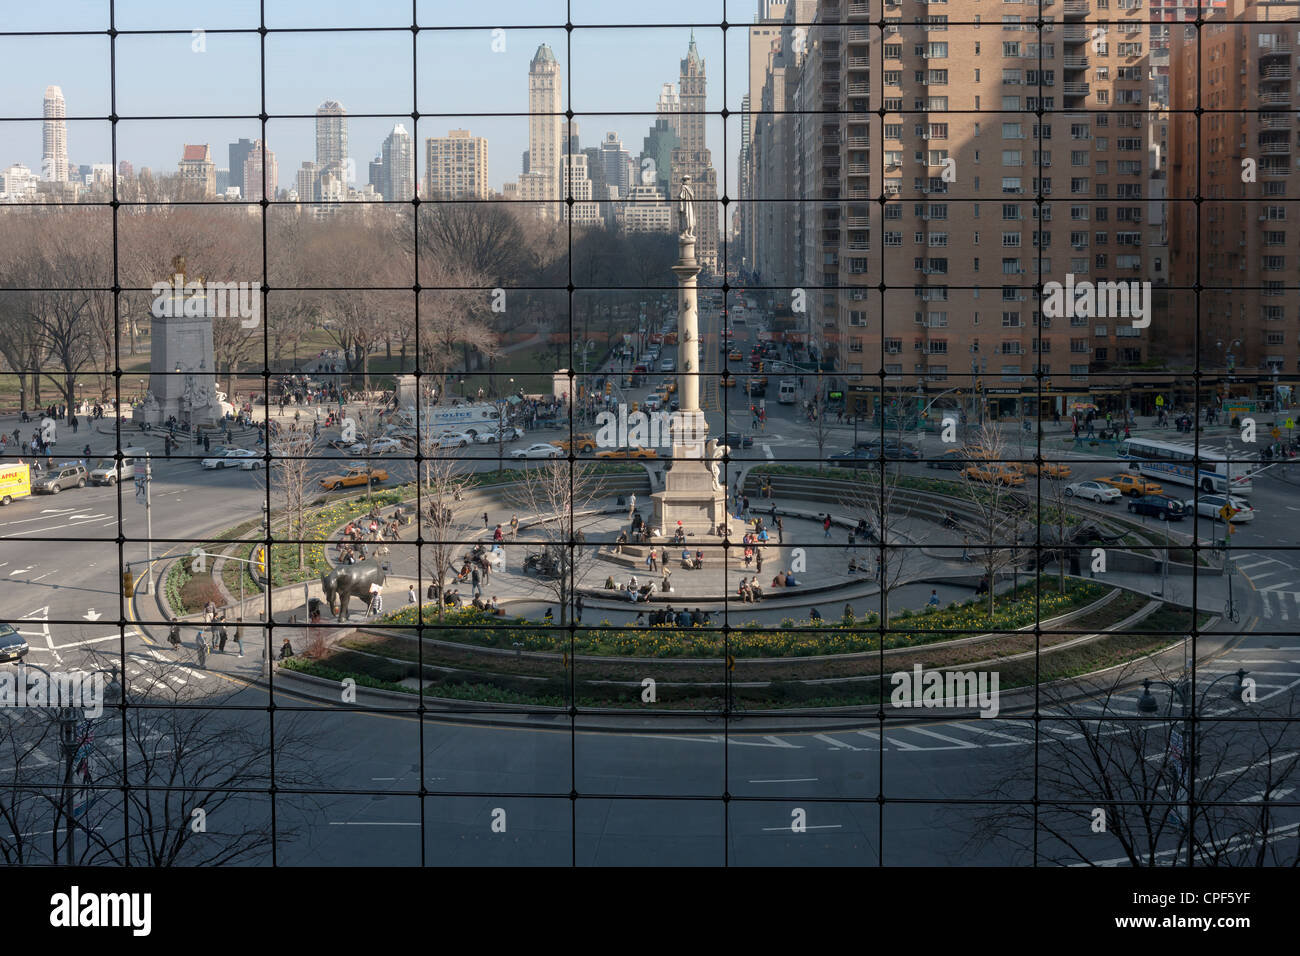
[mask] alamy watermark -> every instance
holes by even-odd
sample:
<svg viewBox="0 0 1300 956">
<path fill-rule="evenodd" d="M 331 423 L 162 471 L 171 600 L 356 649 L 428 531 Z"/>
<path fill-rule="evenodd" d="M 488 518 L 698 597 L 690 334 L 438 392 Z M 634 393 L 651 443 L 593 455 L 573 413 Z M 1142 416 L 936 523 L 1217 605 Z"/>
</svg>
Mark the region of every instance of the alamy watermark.
<svg viewBox="0 0 1300 956">
<path fill-rule="evenodd" d="M 933 670 L 924 671 L 922 665 L 916 663 L 911 671 L 894 672 L 890 678 L 893 689 L 890 699 L 891 705 L 897 708 L 950 708 L 979 710 L 981 718 L 995 718 L 999 711 L 999 672 L 970 672 Z"/>
<path fill-rule="evenodd" d="M 261 311 L 261 293 L 260 282 L 216 282 L 186 281 L 183 275 L 177 274 L 171 280 L 154 283 L 151 288 L 154 299 L 151 308 L 152 315 L 157 318 L 197 317 L 220 318 L 240 318 L 242 328 L 250 329 L 259 326 Z"/>
<path fill-rule="evenodd" d="M 75 707 L 84 709 L 86 718 L 99 718 L 103 713 L 106 681 L 104 672 L 86 672 L 78 671 L 47 673 L 43 671 L 25 667 L 20 669 L 0 671 L 0 708 L 42 708 Z"/>
<path fill-rule="evenodd" d="M 1151 324 L 1152 284 L 1148 281 L 1111 282 L 1105 281 L 1095 283 L 1085 280 L 1076 282 L 1074 274 L 1067 274 L 1064 283 L 1053 281 L 1044 284 L 1042 312 L 1045 317 L 1131 319 L 1133 329 L 1146 328 Z"/>
<path fill-rule="evenodd" d="M 700 446 L 707 440 L 707 422 L 702 414 L 659 411 L 630 411 L 626 403 L 620 403 L 616 411 L 608 410 L 597 413 L 595 444 L 602 449 L 671 447 L 675 444 L 688 446 Z"/>
</svg>

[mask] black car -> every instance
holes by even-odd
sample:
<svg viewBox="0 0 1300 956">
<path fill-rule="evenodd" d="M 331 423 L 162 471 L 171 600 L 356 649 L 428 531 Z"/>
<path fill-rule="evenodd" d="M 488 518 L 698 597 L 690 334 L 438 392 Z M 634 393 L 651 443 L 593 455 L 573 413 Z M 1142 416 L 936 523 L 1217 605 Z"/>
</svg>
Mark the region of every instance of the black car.
<svg viewBox="0 0 1300 956">
<path fill-rule="evenodd" d="M 955 448 L 946 450 L 934 458 L 927 460 L 926 464 L 928 468 L 935 469 L 960 470 L 967 465 L 967 452 L 962 449 Z"/>
<path fill-rule="evenodd" d="M 25 638 L 21 635 L 11 626 L 7 624 L 0 623 L 0 662 L 16 662 L 28 654 L 29 646 Z"/>
<path fill-rule="evenodd" d="M 727 433 L 723 436 L 722 443 L 730 448 L 753 448 L 753 439 L 752 435 L 735 433 Z"/>
<path fill-rule="evenodd" d="M 1180 520 L 1187 516 L 1188 511 L 1182 502 L 1169 496 L 1157 495 L 1148 495 L 1131 500 L 1128 505 L 1128 510 L 1132 513 L 1143 515 L 1153 515 L 1162 520 Z"/>
<path fill-rule="evenodd" d="M 836 454 L 829 456 L 827 460 L 832 466 L 848 468 L 866 468 L 878 466 L 880 462 L 879 452 L 862 447 L 858 447 L 850 451 Z"/>
<path fill-rule="evenodd" d="M 921 456 L 919 450 L 914 446 L 894 440 L 884 440 L 883 445 L 883 457 L 887 460 L 897 460 L 910 461 L 919 460 Z M 882 443 L 879 439 L 860 440 L 856 446 L 856 450 L 862 450 L 872 457 L 880 458 L 882 454 L 881 448 Z"/>
</svg>

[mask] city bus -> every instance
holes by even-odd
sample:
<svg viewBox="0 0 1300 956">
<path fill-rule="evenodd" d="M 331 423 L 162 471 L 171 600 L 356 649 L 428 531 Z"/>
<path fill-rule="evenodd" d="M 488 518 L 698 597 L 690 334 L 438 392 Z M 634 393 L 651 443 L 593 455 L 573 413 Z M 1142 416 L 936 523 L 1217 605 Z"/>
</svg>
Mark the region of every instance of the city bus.
<svg viewBox="0 0 1300 956">
<path fill-rule="evenodd" d="M 1141 438 L 1131 438 L 1122 442 L 1118 449 L 1118 456 L 1131 462 L 1130 469 L 1153 478 L 1190 485 L 1204 492 L 1243 495 L 1250 493 L 1253 485 L 1251 477 L 1252 463 L 1241 459 L 1230 460 L 1223 450 L 1201 445 L 1199 449 L 1199 469 L 1195 462 L 1197 451 L 1194 445 Z"/>
</svg>

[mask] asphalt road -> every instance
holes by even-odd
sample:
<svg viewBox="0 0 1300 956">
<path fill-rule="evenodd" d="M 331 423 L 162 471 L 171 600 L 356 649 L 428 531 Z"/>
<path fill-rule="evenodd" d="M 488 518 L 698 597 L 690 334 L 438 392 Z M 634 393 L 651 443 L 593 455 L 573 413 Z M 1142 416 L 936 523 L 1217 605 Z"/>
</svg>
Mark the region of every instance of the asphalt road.
<svg viewBox="0 0 1300 956">
<path fill-rule="evenodd" d="M 317 798 L 286 791 L 275 800 L 276 826 L 295 833 L 277 843 L 277 863 L 292 865 L 458 864 L 589 865 L 1021 865 L 1034 862 L 1032 819 L 1035 790 L 1027 774 L 1037 764 L 1042 778 L 1038 862 L 1124 862 L 1115 834 L 1091 832 L 1088 819 L 1065 820 L 1063 807 L 1102 798 L 1062 784 L 1095 740 L 1135 757 L 1124 744 L 1138 721 L 1135 694 L 1042 707 L 1040 720 L 1027 712 L 961 720 L 900 716 L 787 720 L 788 729 L 770 733 L 746 730 L 750 718 L 701 724 L 687 734 L 679 717 L 666 726 L 644 711 L 629 716 L 630 733 L 605 732 L 558 717 L 478 727 L 440 716 L 346 711 L 279 690 L 275 720 L 303 735 L 295 750 L 277 756 L 287 767 L 305 756 L 333 792 Z M 1293 781 L 1266 780 L 1266 771 L 1300 746 L 1295 724 L 1270 727 L 1271 755 L 1252 746 L 1253 725 L 1236 724 L 1230 739 L 1212 719 L 1287 710 L 1300 682 L 1300 643 L 1255 635 L 1217 659 L 1199 662 L 1199 686 L 1245 667 L 1257 682 L 1258 700 L 1248 710 L 1222 695 L 1234 678 L 1215 684 L 1198 707 L 1206 756 L 1198 783 L 1207 793 L 1227 781 L 1225 795 L 1249 803 L 1271 784 L 1270 800 L 1291 800 Z M 214 810 L 206 822 L 215 834 L 271 825 L 271 798 L 254 795 Z M 243 709 L 222 714 L 258 740 L 268 732 L 267 690 L 232 685 L 224 704 Z M 1177 722 L 1166 715 L 1167 694 L 1156 688 L 1162 712 L 1140 721 L 1147 734 L 1137 746 L 1147 761 L 1160 761 Z M 93 779 L 111 780 L 123 757 L 108 717 L 96 737 Z M 1294 840 L 1299 807 L 1273 810 L 1278 841 Z M 107 836 L 120 823 L 110 794 L 92 820 Z M 54 784 L 61 767 L 49 743 L 33 758 Z M 1171 856 L 1179 845 L 1176 826 L 1153 843 L 1153 850 Z M 35 831 L 52 821 L 25 821 Z"/>
</svg>

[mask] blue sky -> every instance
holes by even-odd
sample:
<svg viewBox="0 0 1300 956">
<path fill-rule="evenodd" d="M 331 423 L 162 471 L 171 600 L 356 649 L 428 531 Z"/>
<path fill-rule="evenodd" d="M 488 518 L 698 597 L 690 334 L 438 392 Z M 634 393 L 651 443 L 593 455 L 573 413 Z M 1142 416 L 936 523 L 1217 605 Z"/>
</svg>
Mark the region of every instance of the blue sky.
<svg viewBox="0 0 1300 956">
<path fill-rule="evenodd" d="M 756 0 L 663 0 L 648 6 L 621 0 L 418 0 L 420 32 L 414 63 L 419 83 L 413 79 L 412 33 L 376 31 L 376 27 L 410 26 L 412 1 L 266 0 L 267 27 L 352 27 L 361 32 L 268 34 L 266 45 L 266 106 L 269 114 L 309 114 L 325 99 L 338 99 L 350 112 L 350 149 L 364 185 L 367 165 L 396 121 L 420 139 L 462 127 L 489 138 L 491 186 L 516 178 L 527 142 L 527 118 L 472 115 L 526 111 L 528 63 L 541 42 L 551 45 L 564 72 L 564 105 L 576 111 L 582 146 L 594 145 L 612 130 L 634 154 L 640 150 L 662 83 L 676 80 L 692 24 L 709 76 L 709 111 L 739 110 L 747 75 L 745 30 L 716 28 L 724 15 L 731 24 L 752 21 Z M 261 108 L 260 42 L 257 35 L 210 32 L 258 27 L 258 0 L 210 0 L 178 3 L 165 0 L 117 0 L 116 28 L 178 32 L 118 37 L 115 49 L 118 158 L 158 169 L 174 169 L 183 143 L 211 143 L 217 166 L 225 167 L 227 143 L 260 135 L 256 119 L 215 120 L 200 116 L 257 114 Z M 0 37 L 0 168 L 17 161 L 40 169 L 42 95 L 47 84 L 62 87 L 70 117 L 105 116 L 111 109 L 109 38 L 68 35 L 64 31 L 108 29 L 108 0 L 62 0 L 56 7 L 25 3 L 6 10 L 6 31 L 52 31 L 40 37 Z M 270 120 L 267 139 L 279 162 L 281 184 L 288 183 L 300 162 L 314 157 L 314 124 L 309 118 Z M 69 157 L 76 163 L 107 162 L 111 158 L 108 122 L 69 121 Z M 725 121 L 715 116 L 707 131 L 715 165 L 733 197 L 740 129 L 738 116 Z M 494 53 L 492 29 L 504 28 L 505 50 Z M 194 52 L 192 30 L 205 29 L 203 53 Z M 423 117 L 415 131 L 409 114 L 413 108 L 432 116 Z M 196 118 L 176 120 L 126 119 L 175 115 Z M 570 35 L 562 28 L 567 14 L 576 26 Z M 609 116 L 613 112 L 642 112 L 642 116 Z"/>
</svg>

